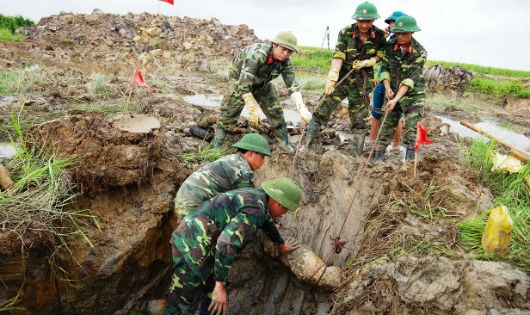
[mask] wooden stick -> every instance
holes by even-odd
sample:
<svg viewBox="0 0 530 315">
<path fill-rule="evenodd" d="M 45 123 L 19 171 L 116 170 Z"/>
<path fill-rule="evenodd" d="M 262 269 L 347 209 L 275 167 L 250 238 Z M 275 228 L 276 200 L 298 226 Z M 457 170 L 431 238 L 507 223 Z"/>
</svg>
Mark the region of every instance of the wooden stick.
<svg viewBox="0 0 530 315">
<path fill-rule="evenodd" d="M 482 130 L 474 125 L 468 122 L 464 121 L 460 121 L 460 124 L 491 139 L 500 144 L 511 150 L 512 155 L 519 160 L 526 163 L 530 162 L 530 153 L 502 140 L 487 132 Z"/>
</svg>

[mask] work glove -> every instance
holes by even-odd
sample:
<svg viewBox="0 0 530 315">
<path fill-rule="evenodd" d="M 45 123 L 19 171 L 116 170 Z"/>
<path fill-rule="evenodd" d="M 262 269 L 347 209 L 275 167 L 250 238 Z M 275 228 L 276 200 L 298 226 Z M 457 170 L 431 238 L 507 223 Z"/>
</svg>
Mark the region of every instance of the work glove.
<svg viewBox="0 0 530 315">
<path fill-rule="evenodd" d="M 325 88 L 325 93 L 326 95 L 330 95 L 334 91 L 336 82 L 338 81 L 339 74 L 338 71 L 331 69 L 328 74 L 327 78 L 327 82 Z"/>
<path fill-rule="evenodd" d="M 248 119 L 250 124 L 253 128 L 257 128 L 259 125 L 260 121 L 260 117 L 258 111 L 259 105 L 255 99 L 251 92 L 245 94 L 243 94 L 242 97 L 244 101 L 247 108 L 249 114 L 249 118 Z"/>
<path fill-rule="evenodd" d="M 304 124 L 308 124 L 311 119 L 312 119 L 312 115 L 308 110 L 306 106 L 303 101 L 302 96 L 300 92 L 295 92 L 291 94 L 291 100 L 294 104 L 299 114 L 300 114 L 301 120 Z"/>
<path fill-rule="evenodd" d="M 374 66 L 376 62 L 376 58 L 374 57 L 367 59 L 359 61 L 360 60 L 356 60 L 352 65 L 352 68 L 355 70 L 359 70 L 366 67 L 372 67 Z"/>
</svg>

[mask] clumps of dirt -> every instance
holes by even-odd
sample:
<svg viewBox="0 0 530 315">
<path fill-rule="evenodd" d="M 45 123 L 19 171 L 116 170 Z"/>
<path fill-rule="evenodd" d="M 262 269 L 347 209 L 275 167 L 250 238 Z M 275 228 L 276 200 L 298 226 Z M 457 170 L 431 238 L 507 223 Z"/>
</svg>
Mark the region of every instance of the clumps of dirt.
<svg viewBox="0 0 530 315">
<path fill-rule="evenodd" d="M 105 13 L 97 9 L 90 14 L 76 14 L 64 12 L 43 18 L 34 26 L 17 30 L 35 44 L 28 51 L 21 50 L 17 60 L 31 64 L 34 56 L 52 63 L 59 63 L 73 67 L 88 67 L 93 64 L 93 69 L 105 69 L 112 72 L 119 68 L 119 64 L 143 64 L 155 60 L 162 63 L 172 61 L 186 66 L 191 61 L 185 55 L 194 54 L 197 60 L 209 56 L 231 56 L 242 47 L 258 40 L 252 29 L 245 25 L 224 25 L 214 18 L 206 20 L 184 17 L 156 15 L 148 13 L 120 15 Z M 98 63 L 103 59 L 106 63 Z M 207 65 L 201 66 L 207 70 Z"/>
<path fill-rule="evenodd" d="M 420 258 L 412 256 L 399 258 L 395 261 L 381 261 L 375 265 L 369 266 L 353 276 L 345 289 L 335 296 L 335 308 L 330 314 L 444 314 L 513 314 L 529 307 L 530 282 L 525 273 L 505 263 L 459 260 L 454 261 L 444 257 L 430 255 Z"/>
<path fill-rule="evenodd" d="M 47 248 L 54 243 L 54 237 L 48 226 L 38 221 L 30 219 L 23 220 L 25 221 L 20 222 L 16 229 L 6 228 L 2 228 L 0 231 L 0 256 L 7 256 L 26 251 L 40 251 Z M 5 279 L 4 274 L 0 267 L 0 278 Z"/>
<path fill-rule="evenodd" d="M 467 88 L 469 83 L 473 77 L 472 73 L 463 68 L 458 66 L 447 68 L 442 65 L 424 66 L 423 74 L 426 83 L 426 87 L 428 91 L 436 93 L 446 93 L 454 95 L 458 95 L 464 93 Z"/>
<path fill-rule="evenodd" d="M 151 174 L 160 156 L 161 142 L 157 129 L 149 129 L 144 132 L 134 132 L 123 130 L 113 124 L 122 118 L 107 119 L 102 113 L 86 113 L 88 114 L 68 116 L 32 127 L 28 130 L 29 142 L 41 147 L 47 145 L 54 147 L 61 156 L 68 157 L 76 157 L 76 165 L 73 173 L 81 191 L 99 191 L 106 190 L 111 187 L 125 186 L 133 183 L 139 185 L 147 181 Z"/>
</svg>

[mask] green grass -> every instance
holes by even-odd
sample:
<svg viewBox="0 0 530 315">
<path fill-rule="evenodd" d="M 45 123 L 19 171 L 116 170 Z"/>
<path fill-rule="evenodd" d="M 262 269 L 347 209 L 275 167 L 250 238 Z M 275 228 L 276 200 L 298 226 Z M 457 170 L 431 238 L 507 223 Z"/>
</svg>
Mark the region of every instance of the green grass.
<svg viewBox="0 0 530 315">
<path fill-rule="evenodd" d="M 530 88 L 523 86 L 525 85 L 521 82 L 513 80 L 497 80 L 480 77 L 475 77 L 470 81 L 468 89 L 470 91 L 490 95 L 499 98 L 504 97 L 509 95 L 515 98 L 526 98 L 530 97 Z"/>
<path fill-rule="evenodd" d="M 74 185 L 67 169 L 75 165 L 75 157 L 63 158 L 56 154 L 51 147 L 44 145 L 39 148 L 28 144 L 20 123 L 23 106 L 17 116 L 11 112 L 11 121 L 14 132 L 11 136 L 11 140 L 16 149 L 16 155 L 6 163 L 6 167 L 11 173 L 11 177 L 14 182 L 12 186 L 5 190 L 0 191 L 0 225 L 4 231 L 16 234 L 21 240 L 22 247 L 30 244 L 32 240 L 24 240 L 32 230 L 38 231 L 42 239 L 49 235 L 50 256 L 49 260 L 54 260 L 56 255 L 63 252 L 69 253 L 77 263 L 75 256 L 68 245 L 71 239 L 82 239 L 93 247 L 85 227 L 90 224 L 95 226 L 101 231 L 97 218 L 87 210 L 65 211 L 64 207 L 73 202 L 77 195 L 73 191 Z M 17 300 L 23 290 L 23 283 L 17 295 L 0 302 L 0 311 L 12 311 L 16 309 Z M 64 269 L 55 271 L 55 273 L 64 275 Z M 23 247 L 22 251 L 29 250 Z"/>
<path fill-rule="evenodd" d="M 98 73 L 93 73 L 90 77 L 90 81 L 87 85 L 87 92 L 90 93 L 98 95 L 107 94 L 108 90 L 107 86 L 109 82 L 109 78 L 106 76 L 102 74 Z"/>
<path fill-rule="evenodd" d="M 530 222 L 530 188 L 525 182 L 525 177 L 530 175 L 530 164 L 527 164 L 523 171 L 513 174 L 501 172 L 490 172 L 493 161 L 491 155 L 494 148 L 493 141 L 486 142 L 476 138 L 467 149 L 466 161 L 469 166 L 477 170 L 481 181 L 490 188 L 495 198 L 494 206 L 503 205 L 507 207 L 514 224 L 510 246 L 507 255 L 503 257 L 488 255 L 483 252 L 481 241 L 487 218 L 491 209 L 487 209 L 474 217 L 456 224 L 460 231 L 462 245 L 470 248 L 477 258 L 487 260 L 506 261 L 512 263 L 528 273 L 530 273 Z"/>
<path fill-rule="evenodd" d="M 489 67 L 477 65 L 463 63 L 451 62 L 440 61 L 428 60 L 425 65 L 433 65 L 440 64 L 447 68 L 453 67 L 455 66 L 459 66 L 469 71 L 475 72 L 480 74 L 500 76 L 526 78 L 530 78 L 530 71 L 514 70 L 499 68 Z"/>
<path fill-rule="evenodd" d="M 211 162 L 216 160 L 230 153 L 233 149 L 229 147 L 223 147 L 214 149 L 214 148 L 205 147 L 196 152 L 185 153 L 180 156 L 184 161 L 189 162 L 194 162 L 198 163 L 203 162 Z"/>
<path fill-rule="evenodd" d="M 14 34 L 8 29 L 4 28 L 0 28 L 0 40 L 7 41 L 20 41 L 25 39 L 26 38 L 22 35 L 18 34 Z"/>
<path fill-rule="evenodd" d="M 25 67 L 27 68 L 18 69 L 10 71 L 0 71 L 0 95 L 19 94 L 25 94 L 33 91 L 36 84 L 45 80 L 46 73 L 38 66 Z"/>
<path fill-rule="evenodd" d="M 333 50 L 329 50 L 320 48 L 309 47 L 301 46 L 299 53 L 293 53 L 291 57 L 292 58 L 294 67 L 298 70 L 313 73 L 319 73 L 323 74 L 328 73 L 331 62 Z"/>
</svg>

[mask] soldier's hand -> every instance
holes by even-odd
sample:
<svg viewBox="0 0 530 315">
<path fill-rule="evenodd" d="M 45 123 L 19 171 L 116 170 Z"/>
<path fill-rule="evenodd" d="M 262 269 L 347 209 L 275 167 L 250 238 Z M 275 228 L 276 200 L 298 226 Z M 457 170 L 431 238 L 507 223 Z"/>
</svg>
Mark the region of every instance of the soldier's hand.
<svg viewBox="0 0 530 315">
<path fill-rule="evenodd" d="M 249 118 L 248 119 L 250 124 L 253 128 L 257 128 L 258 127 L 260 123 L 260 119 L 258 111 L 259 105 L 255 99 L 251 92 L 250 92 L 243 95 L 242 96 L 243 99 L 247 108 L 249 114 Z"/>
<path fill-rule="evenodd" d="M 397 103 L 397 101 L 393 99 L 393 100 L 388 101 L 387 105 L 386 106 L 387 111 L 389 111 L 393 110 Z"/>
<path fill-rule="evenodd" d="M 325 94 L 328 95 L 332 94 L 335 88 L 335 85 L 338 80 L 339 75 L 338 71 L 331 69 L 328 74 L 325 89 Z"/>
<path fill-rule="evenodd" d="M 217 315 L 226 314 L 227 306 L 227 299 L 228 299 L 226 291 L 222 282 L 216 281 L 214 289 L 212 293 L 212 301 L 208 308 L 208 312 L 213 315 Z"/>
<path fill-rule="evenodd" d="M 280 253 L 283 255 L 287 254 L 292 251 L 300 247 L 300 246 L 299 242 L 295 239 L 291 237 L 289 237 L 285 240 L 287 241 L 283 244 L 280 244 L 278 248 L 279 248 Z"/>
</svg>

